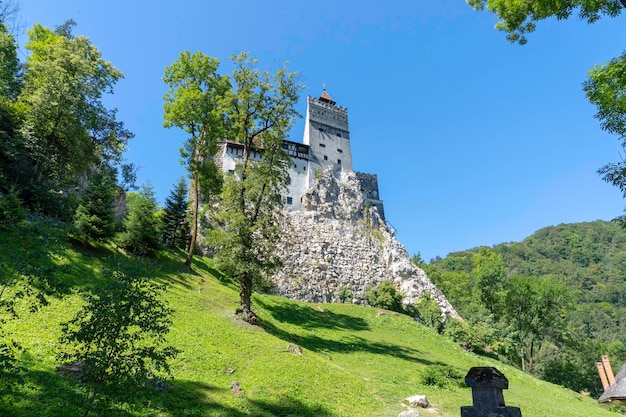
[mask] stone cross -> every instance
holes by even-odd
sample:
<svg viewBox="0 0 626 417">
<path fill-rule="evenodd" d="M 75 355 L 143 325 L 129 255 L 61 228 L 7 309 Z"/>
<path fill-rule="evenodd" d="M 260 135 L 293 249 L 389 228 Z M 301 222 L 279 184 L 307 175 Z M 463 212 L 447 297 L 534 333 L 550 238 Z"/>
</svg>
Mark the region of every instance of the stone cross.
<svg viewBox="0 0 626 417">
<path fill-rule="evenodd" d="M 508 379 L 494 367 L 472 367 L 465 377 L 465 384 L 472 389 L 473 406 L 461 406 L 461 417 L 522 417 L 521 410 L 517 407 L 506 407 L 502 391 L 504 389 L 508 389 Z"/>
</svg>

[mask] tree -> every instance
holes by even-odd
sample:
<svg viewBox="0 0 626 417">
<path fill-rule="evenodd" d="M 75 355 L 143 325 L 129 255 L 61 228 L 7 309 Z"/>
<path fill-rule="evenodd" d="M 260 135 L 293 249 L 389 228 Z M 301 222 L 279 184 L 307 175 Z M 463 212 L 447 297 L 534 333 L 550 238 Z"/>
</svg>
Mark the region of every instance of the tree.
<svg viewBox="0 0 626 417">
<path fill-rule="evenodd" d="M 187 268 L 191 266 L 198 235 L 199 211 L 201 201 L 207 201 L 221 189 L 222 178 L 213 158 L 217 150 L 217 140 L 224 137 L 223 117 L 218 104 L 220 99 L 230 86 L 228 78 L 217 73 L 219 62 L 216 58 L 209 57 L 199 52 L 192 54 L 187 50 L 179 55 L 179 59 L 165 70 L 164 81 L 168 86 L 168 90 L 164 97 L 164 127 L 179 127 L 190 135 L 181 149 L 184 164 L 190 175 L 191 201 L 192 205 L 191 220 L 191 236 L 186 263 Z"/>
<path fill-rule="evenodd" d="M 187 184 L 184 177 L 181 177 L 179 181 L 166 200 L 165 204 L 163 222 L 163 241 L 167 246 L 181 248 L 188 248 L 190 238 L 190 234 L 188 216 L 188 203 L 187 199 L 188 189 Z"/>
<path fill-rule="evenodd" d="M 59 359 L 67 363 L 81 364 L 78 379 L 88 392 L 83 417 L 87 417 L 99 399 L 106 403 L 111 400 L 134 401 L 142 389 L 149 388 L 154 379 L 160 376 L 170 374 L 168 360 L 174 358 L 178 352 L 174 347 L 167 346 L 165 338 L 171 325 L 171 310 L 162 300 L 163 286 L 152 283 L 138 271 L 109 271 L 104 272 L 111 283 L 94 295 L 88 295 L 85 304 L 72 319 L 63 325 L 61 340 L 62 350 L 58 355 Z"/>
<path fill-rule="evenodd" d="M 533 370 L 533 360 L 538 350 L 538 344 L 551 335 L 554 341 L 560 339 L 559 329 L 564 329 L 564 320 L 569 298 L 567 289 L 561 284 L 550 278 L 544 278 L 515 276 L 511 280 L 505 300 L 506 309 L 504 314 L 505 318 L 511 327 L 517 341 L 522 370 Z"/>
<path fill-rule="evenodd" d="M 283 141 L 298 114 L 295 108 L 302 86 L 298 84 L 298 74 L 288 72 L 286 66 L 271 74 L 256 67 L 257 62 L 245 52 L 232 57 L 235 68 L 232 74 L 232 89 L 227 91 L 220 103 L 220 109 L 224 116 L 224 125 L 228 139 L 241 143 L 244 155 L 238 160 L 234 174 L 226 176 L 219 206 L 219 225 L 212 235 L 212 242 L 216 248 L 216 260 L 221 268 L 240 283 L 240 306 L 236 311 L 244 320 L 252 322 L 256 319 L 251 309 L 251 296 L 254 285 L 262 286 L 268 276 L 281 263 L 276 253 L 276 244 L 280 238 L 281 230 L 279 222 L 284 202 L 281 192 L 287 187 L 288 169 L 291 160 L 282 147 Z M 256 152 L 260 153 L 260 158 L 253 157 Z"/>
<path fill-rule="evenodd" d="M 560 20 L 569 18 L 574 12 L 578 10 L 578 16 L 592 24 L 603 16 L 614 17 L 618 16 L 626 6 L 626 0 L 571 0 L 567 1 L 535 0 L 524 1 L 512 0 L 466 0 L 468 4 L 477 10 L 483 10 L 486 6 L 489 11 L 495 13 L 500 20 L 496 23 L 496 29 L 507 32 L 507 40 L 524 45 L 527 41 L 526 34 L 533 32 L 537 26 L 535 22 L 549 18 L 554 17 Z"/>
<path fill-rule="evenodd" d="M 527 41 L 526 35 L 535 30 L 537 21 L 553 17 L 560 20 L 569 18 L 576 10 L 579 17 L 592 24 L 602 17 L 618 17 L 626 7 L 626 0 L 571 0 L 567 1 L 537 0 L 520 1 L 516 0 L 466 0 L 474 9 L 481 10 L 486 8 L 497 15 L 499 19 L 496 29 L 507 32 L 507 40 L 524 45 Z M 588 78 L 582 85 L 589 101 L 597 107 L 595 117 L 599 120 L 602 129 L 619 136 L 622 146 L 626 149 L 626 53 L 625 53 L 603 65 L 597 66 L 589 71 Z M 623 160 L 619 162 L 607 164 L 598 170 L 603 180 L 619 188 L 626 199 L 626 164 Z M 626 215 L 619 218 L 625 227 Z"/>
<path fill-rule="evenodd" d="M 157 211 L 157 205 L 152 187 L 150 184 L 143 186 L 138 193 L 129 193 L 127 200 L 127 211 L 123 225 L 124 229 L 119 238 L 119 245 L 136 255 L 143 256 L 150 256 L 155 254 L 160 247 L 161 225 L 161 220 L 158 216 Z"/>
<path fill-rule="evenodd" d="M 26 175 L 21 180 L 25 201 L 51 213 L 55 210 L 39 203 L 47 196 L 59 195 L 78 185 L 82 177 L 89 168 L 105 163 L 118 164 L 126 143 L 132 136 L 116 118 L 116 110 L 107 110 L 102 102 L 103 94 L 111 92 L 114 84 L 124 75 L 104 59 L 100 51 L 84 36 L 71 36 L 72 21 L 59 34 L 38 24 L 28 31 L 29 37 L 26 48 L 31 52 L 24 66 L 23 84 L 17 101 L 23 110 L 23 120 L 20 130 L 20 140 L 27 156 L 19 163 L 27 167 L 23 171 Z"/>
<path fill-rule="evenodd" d="M 74 226 L 79 239 L 85 242 L 90 239 L 100 241 L 102 241 L 113 237 L 115 232 L 116 214 L 114 203 L 117 187 L 113 170 L 108 167 L 103 167 L 91 175 L 88 181 L 87 189 L 85 190 L 75 214 Z"/>
<path fill-rule="evenodd" d="M 504 287 L 506 277 L 504 261 L 501 255 L 486 247 L 481 247 L 478 253 L 472 256 L 472 262 L 474 266 L 475 287 L 479 299 L 491 314 L 497 313 L 497 307 L 501 299 L 501 292 Z"/>
</svg>

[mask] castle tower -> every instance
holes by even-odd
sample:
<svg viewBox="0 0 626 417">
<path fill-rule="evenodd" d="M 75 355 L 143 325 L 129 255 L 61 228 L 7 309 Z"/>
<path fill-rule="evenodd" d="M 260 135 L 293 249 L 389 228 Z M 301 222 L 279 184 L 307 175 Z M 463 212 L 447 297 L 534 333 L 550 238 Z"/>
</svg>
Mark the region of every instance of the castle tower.
<svg viewBox="0 0 626 417">
<path fill-rule="evenodd" d="M 330 167 L 338 174 L 342 171 L 353 171 L 349 129 L 348 124 L 348 109 L 337 105 L 324 88 L 322 95 L 318 98 L 308 96 L 307 108 L 303 140 L 304 144 L 309 146 L 309 185 L 313 184 L 317 171 Z"/>
</svg>

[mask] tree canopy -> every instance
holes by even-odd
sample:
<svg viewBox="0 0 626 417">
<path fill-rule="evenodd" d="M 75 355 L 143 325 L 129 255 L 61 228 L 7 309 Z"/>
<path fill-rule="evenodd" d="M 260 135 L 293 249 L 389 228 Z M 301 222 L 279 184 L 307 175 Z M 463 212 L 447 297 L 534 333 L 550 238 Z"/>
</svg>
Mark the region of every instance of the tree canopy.
<svg viewBox="0 0 626 417">
<path fill-rule="evenodd" d="M 626 6 L 626 0 L 572 0 L 564 1 L 542 0 L 529 0 L 525 1 L 513 0 L 467 0 L 467 3 L 475 9 L 482 10 L 486 7 L 491 12 L 497 15 L 499 20 L 496 25 L 497 29 L 506 32 L 508 41 L 524 44 L 527 42 L 526 34 L 533 32 L 536 27 L 536 22 L 550 18 L 566 19 L 576 12 L 578 17 L 590 23 L 595 22 L 603 16 L 612 17 L 618 16 Z"/>
<path fill-rule="evenodd" d="M 275 250 L 281 234 L 279 220 L 284 203 L 282 193 L 287 184 L 290 159 L 281 145 L 298 114 L 295 108 L 302 87 L 298 82 L 298 73 L 289 72 L 285 66 L 273 73 L 257 69 L 257 62 L 245 52 L 232 57 L 235 68 L 231 79 L 232 87 L 224 96 L 220 103 L 227 138 L 243 145 L 243 155 L 237 162 L 235 173 L 227 176 L 220 199 L 219 227 L 212 235 L 212 242 L 217 249 L 216 258 L 221 269 L 231 274 L 240 284 L 240 305 L 238 312 L 244 320 L 255 321 L 251 309 L 251 294 L 254 286 L 262 286 L 266 276 L 280 263 Z"/>
</svg>

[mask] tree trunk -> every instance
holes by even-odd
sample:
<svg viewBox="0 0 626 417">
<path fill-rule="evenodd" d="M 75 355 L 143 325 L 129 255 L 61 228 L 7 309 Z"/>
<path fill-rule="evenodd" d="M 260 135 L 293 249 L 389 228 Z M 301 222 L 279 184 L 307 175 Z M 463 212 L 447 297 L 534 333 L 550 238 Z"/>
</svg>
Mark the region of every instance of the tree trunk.
<svg viewBox="0 0 626 417">
<path fill-rule="evenodd" d="M 525 371 L 526 369 L 524 353 L 524 349 L 523 344 L 520 349 L 521 357 L 521 361 L 522 371 Z"/>
<path fill-rule="evenodd" d="M 236 312 L 236 313 L 240 318 L 249 323 L 256 324 L 256 317 L 251 309 L 252 278 L 246 274 L 240 278 L 240 305 Z"/>
<path fill-rule="evenodd" d="M 191 186 L 193 203 L 192 216 L 192 222 L 191 239 L 185 264 L 187 268 L 191 268 L 192 263 L 193 259 L 193 255 L 195 248 L 197 239 L 198 223 L 199 200 L 198 179 L 194 176 L 191 181 Z"/>
</svg>

